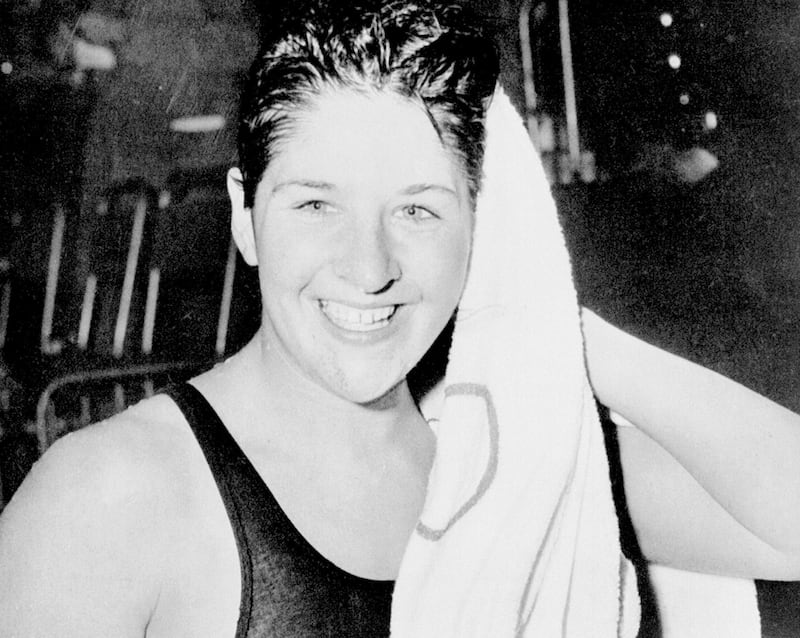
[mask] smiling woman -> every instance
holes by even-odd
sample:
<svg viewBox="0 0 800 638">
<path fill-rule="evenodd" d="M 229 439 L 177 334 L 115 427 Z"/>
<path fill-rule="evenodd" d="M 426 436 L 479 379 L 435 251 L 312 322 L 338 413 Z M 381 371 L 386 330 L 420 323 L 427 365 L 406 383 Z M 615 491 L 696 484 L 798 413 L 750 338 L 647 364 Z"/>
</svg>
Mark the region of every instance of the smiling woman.
<svg viewBox="0 0 800 638">
<path fill-rule="evenodd" d="M 252 67 L 243 100 L 239 137 L 240 167 L 228 173 L 234 235 L 245 260 L 258 267 L 263 310 L 260 329 L 248 345 L 216 368 L 114 417 L 58 440 L 34 469 L 0 518 L 0 636 L 266 637 L 385 636 L 453 638 L 637 635 L 639 605 L 629 563 L 621 553 L 605 448 L 586 370 L 579 314 L 569 261 L 542 166 L 514 108 L 497 84 L 497 55 L 475 19 L 456 6 L 428 1 L 365 0 L 361 5 L 312 0 L 278 22 Z M 640 446 L 624 469 L 644 478 L 631 496 L 633 521 L 648 555 L 666 564 L 755 577 L 761 570 L 788 579 L 800 569 L 797 541 L 800 484 L 794 467 L 800 448 L 796 415 L 627 335 L 586 312 L 587 356 L 597 396 L 636 425 Z M 413 397 L 407 377 L 451 333 L 443 384 Z M 704 533 L 715 530 L 711 543 L 693 533 L 687 499 Z M 782 515 L 780 494 L 795 499 Z M 755 473 L 764 471 L 772 478 L 766 488 Z"/>
<path fill-rule="evenodd" d="M 485 113 L 499 73 L 493 44 L 462 9 L 431 3 L 369 1 L 360 7 L 309 1 L 281 20 L 253 65 L 243 100 L 240 130 L 240 167 L 229 174 L 234 234 L 245 260 L 258 267 L 263 305 L 262 327 L 250 344 L 217 368 L 109 420 L 60 440 L 35 468 L 0 522 L 0 634 L 83 636 L 388 636 L 393 581 L 421 509 L 434 452 L 434 437 L 410 392 L 406 377 L 452 318 L 465 284 L 482 159 Z M 59 528 L 55 544 L 45 530 Z"/>
<path fill-rule="evenodd" d="M 444 148 L 422 107 L 388 93 L 363 94 L 345 89 L 323 93 L 304 110 L 266 169 L 256 191 L 252 211 L 245 207 L 241 176 L 235 169 L 229 177 L 235 235 L 247 263 L 258 264 L 264 303 L 263 333 L 272 346 L 264 360 L 271 374 L 285 374 L 284 365 L 336 395 L 363 404 L 392 392 L 407 392 L 401 382 L 449 321 L 460 297 L 466 275 L 473 218 L 465 173 Z"/>
</svg>

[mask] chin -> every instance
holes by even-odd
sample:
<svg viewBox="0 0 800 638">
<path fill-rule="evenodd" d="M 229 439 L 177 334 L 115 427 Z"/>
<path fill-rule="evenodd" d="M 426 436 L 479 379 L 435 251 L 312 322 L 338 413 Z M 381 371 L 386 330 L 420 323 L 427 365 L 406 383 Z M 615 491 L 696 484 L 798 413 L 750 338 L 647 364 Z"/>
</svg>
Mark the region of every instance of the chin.
<svg viewBox="0 0 800 638">
<path fill-rule="evenodd" d="M 384 409 L 396 406 L 402 393 L 402 390 L 405 386 L 405 378 L 402 379 L 392 384 L 384 384 L 377 387 L 374 383 L 368 384 L 363 384 L 359 387 L 355 384 L 349 384 L 347 388 L 343 389 L 340 394 L 354 403 L 370 408 L 377 409 Z"/>
</svg>

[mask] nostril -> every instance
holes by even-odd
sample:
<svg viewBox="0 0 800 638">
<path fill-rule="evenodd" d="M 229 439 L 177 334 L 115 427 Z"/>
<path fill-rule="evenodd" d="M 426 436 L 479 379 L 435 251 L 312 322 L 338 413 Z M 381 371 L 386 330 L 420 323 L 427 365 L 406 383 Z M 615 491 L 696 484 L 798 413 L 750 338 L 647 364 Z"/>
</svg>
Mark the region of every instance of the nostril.
<svg viewBox="0 0 800 638">
<path fill-rule="evenodd" d="M 381 259 L 373 263 L 362 271 L 360 276 L 355 283 L 359 284 L 359 288 L 366 294 L 376 295 L 387 292 L 400 278 L 401 274 L 401 270 L 397 261 L 387 254 L 383 254 Z"/>
<path fill-rule="evenodd" d="M 374 295 L 381 294 L 388 291 L 392 287 L 399 277 L 392 277 L 388 279 L 385 283 L 380 289 L 370 290 L 363 290 L 364 293 Z"/>
</svg>

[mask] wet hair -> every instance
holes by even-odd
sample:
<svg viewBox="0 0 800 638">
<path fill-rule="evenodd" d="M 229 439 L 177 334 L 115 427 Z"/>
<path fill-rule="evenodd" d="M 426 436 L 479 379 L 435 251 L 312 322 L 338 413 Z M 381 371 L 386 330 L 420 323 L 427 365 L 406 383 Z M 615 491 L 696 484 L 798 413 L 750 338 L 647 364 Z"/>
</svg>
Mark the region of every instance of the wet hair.
<svg viewBox="0 0 800 638">
<path fill-rule="evenodd" d="M 443 4 L 430 0 L 366 0 L 352 4 L 335 0 L 309 0 L 293 5 L 291 13 L 280 18 L 265 36 L 263 48 L 252 65 L 242 98 L 239 128 L 239 155 L 246 207 L 253 207 L 257 185 L 280 144 L 291 131 L 297 113 L 312 106 L 315 99 L 334 88 L 366 93 L 390 92 L 420 105 L 431 121 L 443 145 L 463 170 L 473 202 L 479 188 L 484 145 L 485 113 L 494 90 L 499 68 L 497 53 L 490 37 L 483 31 L 476 16 L 455 4 Z"/>
</svg>

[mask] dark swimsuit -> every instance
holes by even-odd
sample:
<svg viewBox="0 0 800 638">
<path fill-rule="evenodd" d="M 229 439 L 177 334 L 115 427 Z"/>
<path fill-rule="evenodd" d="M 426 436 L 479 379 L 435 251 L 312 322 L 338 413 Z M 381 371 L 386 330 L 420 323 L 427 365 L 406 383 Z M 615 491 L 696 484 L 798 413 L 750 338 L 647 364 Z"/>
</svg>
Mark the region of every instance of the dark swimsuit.
<svg viewBox="0 0 800 638">
<path fill-rule="evenodd" d="M 219 490 L 233 528 L 239 552 L 242 584 L 240 610 L 236 638 L 371 637 L 389 636 L 389 620 L 393 582 L 368 580 L 343 571 L 316 551 L 294 526 L 213 409 L 198 390 L 186 383 L 164 390 L 181 409 L 204 453 Z"/>
</svg>

